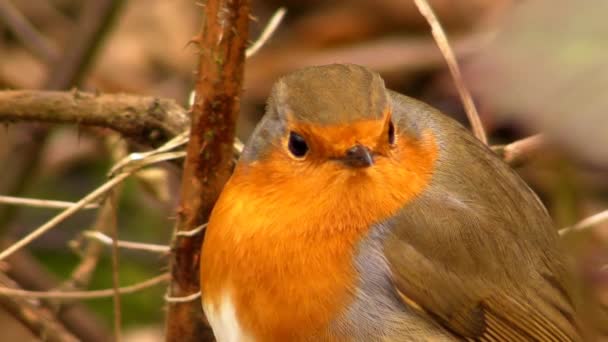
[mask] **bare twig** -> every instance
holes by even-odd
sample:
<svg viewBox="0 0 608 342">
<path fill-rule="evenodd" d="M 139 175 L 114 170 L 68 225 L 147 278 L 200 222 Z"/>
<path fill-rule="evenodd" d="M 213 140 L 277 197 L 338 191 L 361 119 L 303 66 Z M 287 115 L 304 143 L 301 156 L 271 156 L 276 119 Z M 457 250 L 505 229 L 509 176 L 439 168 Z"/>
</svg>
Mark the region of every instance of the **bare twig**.
<svg viewBox="0 0 608 342">
<path fill-rule="evenodd" d="M 197 292 L 187 296 L 179 297 L 172 297 L 167 294 L 164 297 L 165 302 L 170 303 L 184 303 L 191 302 L 200 298 L 201 296 L 201 292 L 199 291 Z"/>
<path fill-rule="evenodd" d="M 268 40 L 277 29 L 286 13 L 286 9 L 282 7 L 275 12 L 262 32 L 260 36 L 250 47 L 246 49 L 246 58 L 253 56 Z"/>
<path fill-rule="evenodd" d="M 58 301 L 50 299 L 44 299 L 40 302 L 56 315 L 63 325 L 81 341 L 101 342 L 110 341 L 113 337 L 108 333 L 109 327 L 87 308 L 83 303 L 76 301 L 69 301 L 69 305 L 58 308 Z M 46 267 L 42 266 L 37 259 L 33 257 L 25 250 L 21 250 L 6 259 L 7 266 L 6 274 L 22 288 L 34 291 L 47 291 L 52 289 L 56 289 L 62 285 L 56 277 L 48 272 Z M 12 244 L 12 241 L 0 241 L 0 249 Z"/>
<path fill-rule="evenodd" d="M 127 178 L 131 174 L 127 173 L 122 173 L 113 178 L 112 178 L 67 209 L 62 212 L 35 230 L 0 253 L 0 260 L 4 259 L 25 246 L 74 214 L 87 204 L 92 202 L 108 192 L 115 186 L 119 184 Z"/>
<path fill-rule="evenodd" d="M 29 291 L 4 287 L 0 287 L 0 295 L 21 297 L 38 298 L 61 299 L 65 300 L 76 299 L 86 300 L 91 299 L 106 298 L 114 296 L 115 290 L 113 289 L 94 290 L 84 291 Z M 158 276 L 136 284 L 119 288 L 118 291 L 120 295 L 132 294 L 159 284 L 169 280 L 169 273 L 165 273 Z"/>
<path fill-rule="evenodd" d="M 8 28 L 17 36 L 26 47 L 36 55 L 48 63 L 54 62 L 58 56 L 58 48 L 35 28 L 12 4 L 9 0 L 0 0 L 0 18 L 6 23 Z"/>
<path fill-rule="evenodd" d="M 169 246 L 137 242 L 125 241 L 121 240 L 117 240 L 117 246 L 120 248 L 131 250 L 145 251 L 147 252 L 167 254 L 170 250 Z M 105 245 L 112 245 L 112 238 L 98 231 L 85 231 L 83 234 L 84 237 L 97 241 Z"/>
<path fill-rule="evenodd" d="M 48 77 L 42 87 L 49 90 L 64 90 L 79 84 L 88 71 L 98 53 L 101 44 L 114 21 L 124 0 L 89 0 L 85 4 L 80 16 L 78 25 L 74 29 L 74 33 L 69 46 L 64 48 L 65 53 L 61 57 L 56 59 L 56 64 L 52 67 Z M 49 132 L 47 127 L 35 127 L 30 130 L 38 138 L 33 140 L 19 152 L 23 155 L 22 161 L 16 165 L 19 170 L 17 179 L 13 181 L 7 194 L 12 195 L 18 195 L 23 192 L 29 180 L 36 172 L 42 150 L 45 145 Z M 16 215 L 19 207 L 8 207 L 0 209 L 0 229 L 8 224 Z M 25 149 L 30 150 L 29 153 L 23 153 Z M 4 102 L 1 98 L 0 104 Z"/>
<path fill-rule="evenodd" d="M 179 134 L 188 128 L 189 120 L 186 110 L 171 100 L 120 94 L 104 95 L 96 95 L 88 93 L 77 92 L 31 91 L 5 91 L 0 93 L 0 122 L 8 122 L 31 121 L 55 123 L 76 123 L 83 125 L 106 127 L 114 130 L 124 136 L 148 145 L 157 146 L 174 136 Z"/>
<path fill-rule="evenodd" d="M 586 218 L 581 221 L 570 227 L 563 228 L 559 230 L 559 234 L 563 236 L 572 232 L 581 231 L 595 226 L 601 223 L 608 221 L 608 209 L 603 211 Z"/>
<path fill-rule="evenodd" d="M 249 0 L 208 0 L 204 9 L 204 18 L 200 36 L 196 39 L 199 43 L 200 53 L 196 86 L 196 100 L 192 110 L 191 132 L 181 185 L 181 195 L 176 231 L 189 231 L 205 223 L 218 196 L 231 171 L 235 130 L 239 109 L 239 99 L 241 94 L 250 9 Z M 168 292 L 170 297 L 184 297 L 199 291 L 199 267 L 198 262 L 203 235 L 196 235 L 189 238 L 174 238 L 171 265 L 171 284 Z M 166 322 L 166 340 L 171 342 L 176 341 L 209 341 L 214 339 L 208 326 L 204 326 L 205 320 L 200 304 L 195 302 L 186 302 L 169 306 Z"/>
<path fill-rule="evenodd" d="M 32 207 L 44 208 L 55 209 L 63 209 L 68 208 L 74 204 L 73 202 L 60 201 L 52 200 L 47 200 L 27 198 L 20 197 L 6 196 L 0 195 L 0 204 L 25 206 Z M 94 202 L 83 207 L 83 209 L 95 209 L 100 206 Z"/>
<path fill-rule="evenodd" d="M 492 148 L 506 163 L 514 167 L 520 166 L 530 160 L 540 152 L 545 146 L 545 140 L 543 136 L 539 134 L 537 134 L 511 143 L 506 145 L 494 146 Z"/>
<path fill-rule="evenodd" d="M 78 341 L 57 319 L 50 311 L 40 306 L 40 303 L 27 299 L 10 296 L 0 296 L 0 306 L 16 318 L 36 336 L 45 341 L 54 342 L 67 342 Z M 17 285 L 4 274 L 0 273 L 0 286 L 9 288 L 13 288 Z"/>
<path fill-rule="evenodd" d="M 200 234 L 206 229 L 207 225 L 207 223 L 205 223 L 191 230 L 187 231 L 178 231 L 174 234 L 179 237 L 192 237 Z"/>
<path fill-rule="evenodd" d="M 117 199 L 113 189 L 110 194 L 109 206 L 111 207 L 111 211 L 110 219 L 108 223 L 111 227 L 110 231 L 112 235 L 112 259 L 112 282 L 114 293 L 113 299 L 114 313 L 113 317 L 115 342 L 121 342 L 121 318 L 122 314 L 121 309 L 121 296 L 119 290 L 120 285 L 119 274 L 119 251 L 118 242 L 117 211 Z"/>
<path fill-rule="evenodd" d="M 73 270 L 70 279 L 64 283 L 63 289 L 86 288 L 90 282 L 93 273 L 97 266 L 98 262 L 103 250 L 102 244 L 98 242 L 93 241 L 88 243 L 82 255 L 81 261 Z M 105 197 L 102 206 L 98 212 L 95 221 L 92 226 L 92 229 L 101 233 L 110 231 L 112 219 L 115 209 L 114 202 L 116 204 L 122 190 L 122 186 L 116 186 L 110 195 Z M 106 146 L 110 153 L 111 157 L 114 162 L 124 157 L 128 152 L 128 148 L 126 142 L 117 135 L 113 134 L 107 136 L 104 140 Z"/>
<path fill-rule="evenodd" d="M 455 83 L 469 120 L 471 124 L 474 135 L 485 144 L 487 144 L 487 139 L 486 134 L 480 119 L 471 95 L 463 80 L 456 58 L 450 46 L 446 35 L 443 29 L 431 7 L 426 0 L 413 0 L 420 12 L 425 18 L 429 24 L 434 38 L 445 59 Z"/>
</svg>

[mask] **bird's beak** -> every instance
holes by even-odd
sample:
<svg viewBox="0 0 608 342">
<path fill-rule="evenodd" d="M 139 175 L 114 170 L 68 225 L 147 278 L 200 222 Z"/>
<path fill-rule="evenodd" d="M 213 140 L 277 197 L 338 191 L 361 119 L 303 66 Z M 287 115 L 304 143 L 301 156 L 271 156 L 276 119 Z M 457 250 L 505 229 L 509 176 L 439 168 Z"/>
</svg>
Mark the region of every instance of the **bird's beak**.
<svg viewBox="0 0 608 342">
<path fill-rule="evenodd" d="M 342 157 L 342 162 L 348 166 L 355 168 L 363 168 L 367 167 L 372 166 L 374 162 L 373 158 L 372 153 L 368 147 L 358 144 L 347 150 L 343 158 Z"/>
</svg>

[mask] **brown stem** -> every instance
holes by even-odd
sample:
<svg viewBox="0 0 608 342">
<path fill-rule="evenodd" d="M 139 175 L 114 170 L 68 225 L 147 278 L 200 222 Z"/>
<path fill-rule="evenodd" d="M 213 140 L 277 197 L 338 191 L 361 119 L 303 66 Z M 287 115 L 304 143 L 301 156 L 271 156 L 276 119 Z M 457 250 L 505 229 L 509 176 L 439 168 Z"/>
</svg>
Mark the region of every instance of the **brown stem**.
<svg viewBox="0 0 608 342">
<path fill-rule="evenodd" d="M 86 243 L 86 247 L 83 252 L 81 261 L 73 270 L 70 279 L 63 284 L 63 288 L 78 288 L 80 289 L 88 287 L 94 271 L 95 271 L 104 247 L 100 242 L 92 240 Z M 96 219 L 91 228 L 92 231 L 107 233 L 114 227 L 113 223 L 114 219 L 116 205 L 123 187 L 119 185 L 103 200 L 102 205 L 97 213 Z M 116 135 L 110 135 L 105 141 L 112 156 L 112 161 L 116 162 L 127 156 L 128 152 L 127 144 Z"/>
<path fill-rule="evenodd" d="M 79 340 L 85 341 L 98 342 L 109 341 L 112 339 L 107 326 L 94 315 L 81 303 L 73 302 L 70 306 L 59 309 L 56 316 L 70 332 L 77 336 Z M 7 259 L 8 265 L 7 275 L 24 288 L 37 291 L 46 291 L 59 285 L 59 281 L 52 275 L 34 258 L 24 251 L 19 251 Z M 41 300 L 45 307 L 50 307 L 54 312 L 58 309 L 53 301 Z M 12 241 L 2 241 L 0 245 L 1 250 L 12 244 Z"/>
<path fill-rule="evenodd" d="M 544 147 L 546 142 L 542 135 L 538 134 L 504 145 L 494 146 L 492 148 L 498 155 L 502 157 L 505 162 L 513 167 L 518 167 L 535 157 Z"/>
<path fill-rule="evenodd" d="M 186 111 L 172 100 L 118 94 L 106 95 L 96 95 L 80 92 L 66 92 L 21 90 L 0 92 L 0 122 L 37 122 L 60 123 L 76 123 L 83 125 L 104 127 L 112 129 L 126 137 L 147 145 L 157 146 L 188 128 L 189 121 Z"/>
<path fill-rule="evenodd" d="M 208 0 L 204 9 L 204 19 L 201 33 L 197 40 L 200 48 L 200 56 L 196 86 L 196 100 L 192 113 L 191 134 L 184 166 L 181 189 L 181 198 L 176 231 L 187 231 L 195 228 L 206 222 L 213 206 L 231 172 L 232 148 L 239 109 L 239 100 L 241 93 L 250 9 L 249 0 Z M 171 262 L 171 275 L 170 296 L 175 297 L 187 296 L 199 291 L 199 259 L 202 234 L 191 237 L 176 237 L 173 245 L 174 251 Z M 199 301 L 169 304 L 166 326 L 166 341 L 206 341 L 213 340 L 211 332 L 205 321 Z"/>
<path fill-rule="evenodd" d="M 79 84 L 90 68 L 99 51 L 103 41 L 112 26 L 124 0 L 88 0 L 85 4 L 79 18 L 79 22 L 73 33 L 74 38 L 70 40 L 70 45 L 64 48 L 65 53 L 56 60 L 56 64 L 52 67 L 48 77 L 42 87 L 49 90 L 63 90 Z M 10 183 L 6 193 L 10 195 L 19 195 L 25 190 L 30 179 L 35 175 L 42 151 L 46 143 L 49 132 L 47 127 L 34 127 L 29 130 L 36 138 L 22 148 L 29 151 L 19 151 L 19 162 L 15 163 L 15 169 L 18 170 L 16 179 Z M 18 207 L 0 208 L 0 232 L 18 215 Z"/>
<path fill-rule="evenodd" d="M 58 342 L 78 341 L 78 339 L 65 329 L 65 328 L 49 310 L 41 307 L 39 302 L 26 298 L 22 298 L 11 296 L 0 296 L 0 306 L 9 312 L 12 316 L 16 318 L 36 336 L 45 341 Z M 15 288 L 16 284 L 4 274 L 0 273 L 0 286 L 5 287 Z"/>
</svg>

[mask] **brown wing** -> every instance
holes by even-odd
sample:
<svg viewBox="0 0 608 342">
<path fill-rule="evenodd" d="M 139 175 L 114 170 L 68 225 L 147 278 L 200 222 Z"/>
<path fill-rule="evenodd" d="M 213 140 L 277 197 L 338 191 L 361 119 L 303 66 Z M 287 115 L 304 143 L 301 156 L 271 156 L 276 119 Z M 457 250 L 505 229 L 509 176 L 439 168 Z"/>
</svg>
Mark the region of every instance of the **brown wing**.
<svg viewBox="0 0 608 342">
<path fill-rule="evenodd" d="M 489 150 L 466 132 L 463 128 L 429 108 L 414 111 L 413 100 L 393 94 L 396 117 L 404 123 L 416 121 L 415 129 L 431 129 L 439 132 L 440 154 L 431 184 L 423 194 L 405 207 L 387 225 L 390 230 L 384 244 L 384 252 L 391 268 L 395 289 L 406 305 L 417 306 L 438 323 L 459 338 L 484 341 L 565 341 L 580 340 L 566 274 L 564 256 L 560 250 L 558 237 L 545 210 L 533 193 L 521 179 Z"/>
</svg>

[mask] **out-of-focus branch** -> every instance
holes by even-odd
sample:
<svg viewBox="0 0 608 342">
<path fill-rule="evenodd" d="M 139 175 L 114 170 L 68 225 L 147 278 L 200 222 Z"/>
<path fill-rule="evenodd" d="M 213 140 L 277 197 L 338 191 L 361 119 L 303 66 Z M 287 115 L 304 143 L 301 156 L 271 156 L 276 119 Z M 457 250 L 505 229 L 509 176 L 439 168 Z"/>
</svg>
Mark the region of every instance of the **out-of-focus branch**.
<svg viewBox="0 0 608 342">
<path fill-rule="evenodd" d="M 80 299 L 84 300 L 114 297 L 116 289 L 89 290 L 87 291 L 30 291 L 5 287 L 0 287 L 0 295 L 4 295 L 20 297 L 56 299 L 66 300 L 73 299 Z M 117 289 L 120 295 L 132 294 L 149 288 L 165 282 L 170 278 L 168 272 L 155 277 L 132 285 L 121 287 Z"/>
<path fill-rule="evenodd" d="M 10 246 L 1 252 L 0 253 L 0 260 L 4 259 L 30 243 L 58 225 L 59 224 L 79 211 L 81 208 L 109 192 L 116 186 L 122 183 L 131 174 L 127 173 L 122 173 L 113 178 L 110 179 L 106 182 L 74 204 L 74 205 L 66 209 Z"/>
<path fill-rule="evenodd" d="M 69 280 L 64 283 L 62 287 L 68 289 L 88 287 L 93 273 L 97 266 L 100 257 L 104 248 L 99 242 L 91 241 L 86 244 L 80 263 L 74 269 Z M 91 229 L 101 234 L 110 231 L 117 202 L 123 187 L 118 185 L 103 201 Z M 105 140 L 106 145 L 111 155 L 113 161 L 116 162 L 124 158 L 128 153 L 127 144 L 116 135 L 110 135 Z M 110 245 L 112 240 L 110 237 Z"/>
<path fill-rule="evenodd" d="M 43 340 L 51 342 L 67 342 L 78 341 L 78 339 L 69 332 L 56 318 L 49 310 L 42 307 L 38 302 L 22 298 L 10 296 L 0 296 L 0 306 L 16 318 L 36 336 Z M 16 284 L 4 274 L 0 272 L 0 285 L 4 288 L 11 288 L 15 289 Z"/>
<path fill-rule="evenodd" d="M 191 134 L 182 179 L 180 204 L 176 231 L 189 231 L 205 223 L 218 196 L 231 171 L 236 122 L 238 116 L 249 24 L 250 5 L 248 0 L 208 0 L 204 9 L 203 25 L 200 35 L 196 40 L 199 45 L 200 55 L 196 88 L 196 100 L 192 112 Z M 199 292 L 199 259 L 202 234 L 191 237 L 175 237 L 173 244 L 173 252 L 171 262 L 171 284 L 169 290 L 169 297 L 184 297 Z M 183 303 L 170 303 L 166 321 L 166 341 L 207 341 L 214 340 L 211 331 L 205 324 L 205 319 L 199 302 L 187 302 Z"/>
<path fill-rule="evenodd" d="M 166 254 L 170 252 L 170 247 L 168 246 L 162 245 L 128 241 L 118 240 L 117 243 L 118 247 L 129 250 L 143 251 L 155 253 Z M 99 231 L 85 231 L 83 234 L 84 237 L 98 242 L 101 244 L 110 246 L 113 242 L 111 237 L 108 236 Z"/>
<path fill-rule="evenodd" d="M 256 54 L 268 40 L 279 26 L 283 18 L 287 12 L 285 8 L 279 8 L 273 15 L 259 37 L 250 47 L 246 49 L 246 59 Z"/>
<path fill-rule="evenodd" d="M 414 0 L 414 2 L 431 27 L 432 34 L 441 52 L 445 59 L 459 94 L 475 136 L 484 143 L 488 143 L 486 134 L 480 119 L 478 113 L 471 95 L 463 80 L 458 63 L 444 31 L 429 3 L 425 0 Z"/>
<path fill-rule="evenodd" d="M 517 167 L 522 165 L 532 159 L 544 148 L 546 143 L 544 137 L 538 134 L 504 145 L 492 146 L 492 148 L 505 162 L 513 167 Z"/>
<path fill-rule="evenodd" d="M 0 195 L 0 205 L 14 205 L 31 207 L 53 209 L 64 209 L 69 207 L 73 205 L 73 203 L 64 201 L 48 200 L 18 197 Z M 84 207 L 83 209 L 96 209 L 100 205 L 93 203 Z"/>
<path fill-rule="evenodd" d="M 595 226 L 608 221 L 608 209 L 598 213 L 584 219 L 572 226 L 564 228 L 559 230 L 559 234 L 563 236 L 571 232 L 581 231 Z"/>
<path fill-rule="evenodd" d="M 12 4 L 9 0 L 0 0 L 0 18 L 6 23 L 8 28 L 12 31 L 14 35 L 18 37 L 23 44 L 32 52 L 47 63 L 52 63 L 57 59 L 58 53 L 58 48 L 38 31 Z"/>
<path fill-rule="evenodd" d="M 64 90 L 79 84 L 90 68 L 97 55 L 107 33 L 113 25 L 121 6 L 127 0 L 87 0 L 80 14 L 78 24 L 74 29 L 69 46 L 63 48 L 64 54 L 57 59 L 50 69 L 47 79 L 41 87 L 48 90 Z M 19 151 L 21 157 L 19 161 L 15 162 L 16 179 L 10 181 L 6 194 L 11 195 L 19 195 L 24 191 L 31 178 L 35 175 L 42 151 L 48 136 L 48 128 L 43 126 L 30 128 L 31 134 L 36 137 Z M 0 231 L 11 222 L 18 212 L 18 207 L 0 208 Z"/>
<path fill-rule="evenodd" d="M 110 128 L 124 136 L 145 144 L 155 146 L 184 131 L 188 127 L 189 119 L 186 110 L 171 100 L 120 94 L 109 94 L 95 95 L 90 93 L 76 92 L 39 91 L 24 90 L 26 91 L 6 91 L 0 92 L 0 122 L 32 122 L 69 123 Z"/>
<path fill-rule="evenodd" d="M 92 65 L 98 52 L 114 23 L 125 0 L 88 0 L 85 3 L 75 28 L 74 37 L 71 41 L 70 45 L 64 49 L 65 53 L 58 61 L 58 63 L 51 71 L 44 88 L 51 90 L 60 90 L 79 85 L 84 76 Z"/>
<path fill-rule="evenodd" d="M 80 341 L 103 342 L 111 340 L 108 327 L 93 314 L 81 303 L 71 301 L 69 307 L 57 307 L 57 301 L 41 300 L 42 304 L 54 313 L 70 332 L 74 334 Z M 60 284 L 57 278 L 52 275 L 33 257 L 25 251 L 19 251 L 7 259 L 6 274 L 23 288 L 38 291 L 46 291 L 58 287 Z M 0 241 L 0 248 L 10 245 L 13 241 Z"/>
</svg>

